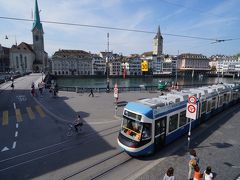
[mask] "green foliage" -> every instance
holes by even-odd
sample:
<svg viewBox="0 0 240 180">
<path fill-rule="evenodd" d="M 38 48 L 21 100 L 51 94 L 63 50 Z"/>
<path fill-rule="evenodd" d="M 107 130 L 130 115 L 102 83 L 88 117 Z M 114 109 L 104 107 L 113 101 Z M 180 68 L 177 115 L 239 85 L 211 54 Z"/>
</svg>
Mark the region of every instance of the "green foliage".
<svg viewBox="0 0 240 180">
<path fill-rule="evenodd" d="M 216 66 L 212 66 L 211 69 L 211 71 L 216 71 Z"/>
</svg>

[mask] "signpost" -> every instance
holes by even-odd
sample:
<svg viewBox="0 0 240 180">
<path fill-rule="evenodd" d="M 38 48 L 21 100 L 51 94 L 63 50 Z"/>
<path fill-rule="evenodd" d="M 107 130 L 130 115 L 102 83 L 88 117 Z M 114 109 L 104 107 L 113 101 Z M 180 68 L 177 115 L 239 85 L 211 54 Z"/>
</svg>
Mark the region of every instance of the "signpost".
<svg viewBox="0 0 240 180">
<path fill-rule="evenodd" d="M 115 105 L 115 117 L 117 114 L 117 110 L 118 106 L 117 101 L 118 103 L 118 90 L 117 83 L 115 83 L 114 87 L 114 91 Z"/>
<path fill-rule="evenodd" d="M 197 100 L 195 96 L 190 96 L 188 99 L 187 107 L 186 116 L 186 117 L 190 119 L 189 129 L 188 136 L 188 150 L 190 146 L 191 128 L 191 124 L 192 120 L 196 120 L 197 110 L 197 103 L 196 105 Z"/>
</svg>

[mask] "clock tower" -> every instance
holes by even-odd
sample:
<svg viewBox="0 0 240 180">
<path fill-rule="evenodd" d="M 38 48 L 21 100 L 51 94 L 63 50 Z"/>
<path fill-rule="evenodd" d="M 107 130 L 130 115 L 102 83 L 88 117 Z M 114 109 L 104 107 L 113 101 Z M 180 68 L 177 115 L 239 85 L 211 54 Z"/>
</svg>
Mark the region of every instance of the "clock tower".
<svg viewBox="0 0 240 180">
<path fill-rule="evenodd" d="M 35 1 L 34 20 L 32 29 L 33 41 L 33 50 L 35 54 L 35 59 L 33 63 L 34 69 L 34 71 L 40 72 L 45 71 L 47 64 L 47 54 L 44 50 L 44 38 L 43 33 L 44 35 L 42 24 L 40 20 L 38 4 L 37 0 L 35 0 Z"/>
</svg>

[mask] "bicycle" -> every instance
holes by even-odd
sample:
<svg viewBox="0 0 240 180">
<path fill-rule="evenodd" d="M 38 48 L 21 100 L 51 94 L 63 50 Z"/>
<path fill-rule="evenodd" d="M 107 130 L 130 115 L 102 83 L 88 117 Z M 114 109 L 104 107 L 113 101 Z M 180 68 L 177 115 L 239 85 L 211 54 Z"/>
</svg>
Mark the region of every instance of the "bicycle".
<svg viewBox="0 0 240 180">
<path fill-rule="evenodd" d="M 75 132 L 77 134 L 81 132 L 79 131 L 82 131 L 81 127 L 83 126 L 81 125 L 80 124 L 80 128 L 78 132 L 76 132 L 75 128 L 73 123 L 68 123 L 67 132 L 66 134 L 68 137 L 73 135 Z"/>
</svg>

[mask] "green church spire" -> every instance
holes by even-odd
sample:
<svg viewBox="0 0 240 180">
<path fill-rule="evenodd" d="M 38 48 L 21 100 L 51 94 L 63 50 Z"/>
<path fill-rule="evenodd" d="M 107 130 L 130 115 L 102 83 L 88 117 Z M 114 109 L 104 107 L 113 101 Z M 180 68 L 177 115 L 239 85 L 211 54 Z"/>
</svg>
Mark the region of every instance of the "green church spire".
<svg viewBox="0 0 240 180">
<path fill-rule="evenodd" d="M 36 28 L 41 31 L 43 31 L 42 25 L 40 21 L 40 18 L 39 13 L 38 4 L 37 0 L 35 0 L 35 6 L 34 15 L 34 19 L 32 31 Z"/>
</svg>

